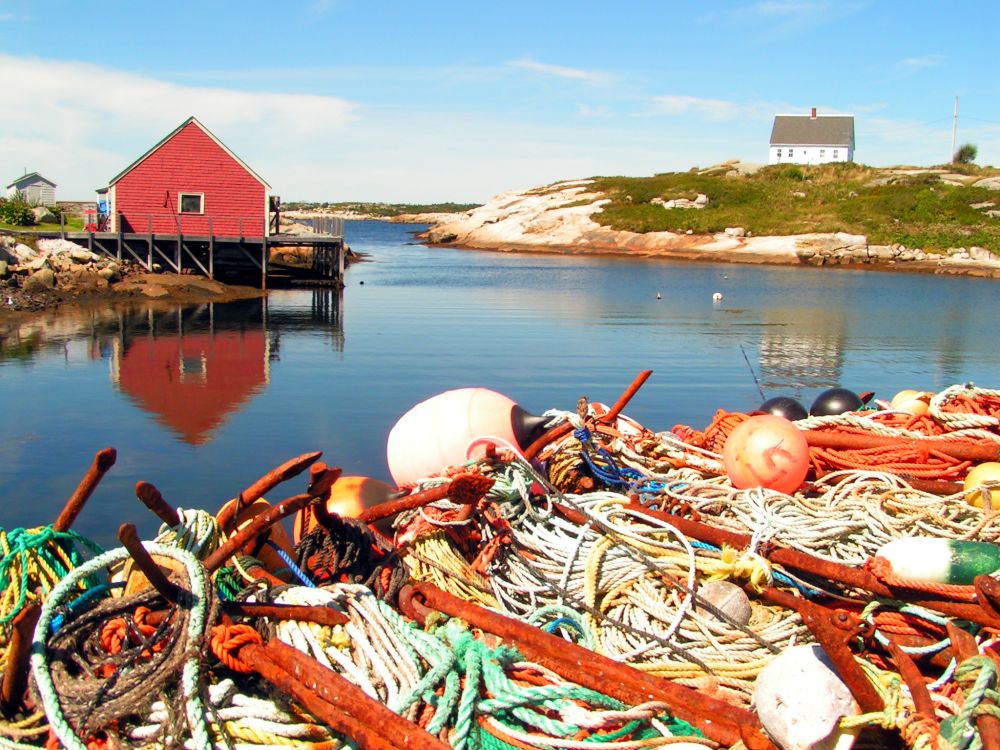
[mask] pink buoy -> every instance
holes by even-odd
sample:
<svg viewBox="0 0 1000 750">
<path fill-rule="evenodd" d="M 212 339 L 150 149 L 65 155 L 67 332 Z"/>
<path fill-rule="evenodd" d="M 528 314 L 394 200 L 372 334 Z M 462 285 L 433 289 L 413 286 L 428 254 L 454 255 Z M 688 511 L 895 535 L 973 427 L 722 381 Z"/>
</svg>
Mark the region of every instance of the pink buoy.
<svg viewBox="0 0 1000 750">
<path fill-rule="evenodd" d="M 399 419 L 389 434 L 387 444 L 387 461 L 393 480 L 402 486 L 435 474 L 448 467 L 464 463 L 471 443 L 484 436 L 494 436 L 515 446 L 523 447 L 518 439 L 518 433 L 523 437 L 539 418 L 529 415 L 508 397 L 489 389 L 476 387 L 447 391 L 417 404 Z"/>
<path fill-rule="evenodd" d="M 809 450 L 807 440 L 800 430 L 787 419 L 773 415 L 761 415 L 748 418 L 734 429 L 727 439 L 723 449 L 723 463 L 727 474 L 736 488 L 762 487 L 786 493 L 792 493 L 802 485 L 809 468 Z"/>
</svg>

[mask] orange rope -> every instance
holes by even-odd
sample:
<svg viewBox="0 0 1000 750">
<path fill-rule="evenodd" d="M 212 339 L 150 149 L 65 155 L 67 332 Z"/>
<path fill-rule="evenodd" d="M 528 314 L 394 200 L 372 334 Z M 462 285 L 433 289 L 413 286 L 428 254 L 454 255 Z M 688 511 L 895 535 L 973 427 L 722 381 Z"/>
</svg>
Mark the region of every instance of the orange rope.
<svg viewBox="0 0 1000 750">
<path fill-rule="evenodd" d="M 227 668 L 239 673 L 252 673 L 254 669 L 238 658 L 238 652 L 241 647 L 251 643 L 262 644 L 263 640 L 259 633 L 249 625 L 241 624 L 233 625 L 217 625 L 211 629 L 210 647 L 213 653 Z"/>
<path fill-rule="evenodd" d="M 869 559 L 865 564 L 864 568 L 873 575 L 888 586 L 924 592 L 945 597 L 954 600 L 968 602 L 975 602 L 977 598 L 974 586 L 968 585 L 943 584 L 920 580 L 898 577 L 892 571 L 891 563 L 887 560 L 876 556 Z"/>
</svg>

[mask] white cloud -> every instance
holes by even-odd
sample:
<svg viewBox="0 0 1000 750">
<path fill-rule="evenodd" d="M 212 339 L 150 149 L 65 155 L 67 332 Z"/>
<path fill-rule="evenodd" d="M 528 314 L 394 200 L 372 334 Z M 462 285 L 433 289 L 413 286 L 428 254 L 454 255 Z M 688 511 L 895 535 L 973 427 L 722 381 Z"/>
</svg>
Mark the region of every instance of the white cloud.
<svg viewBox="0 0 1000 750">
<path fill-rule="evenodd" d="M 918 69 L 922 68 L 935 67 L 942 64 L 946 59 L 943 55 L 937 54 L 933 54 L 920 57 L 911 57 L 902 59 L 898 63 L 899 66 L 905 68 Z"/>
<path fill-rule="evenodd" d="M 507 62 L 508 66 L 552 76 L 579 81 L 594 85 L 606 85 L 614 81 L 613 77 L 605 73 L 542 63 L 529 58 L 523 58 Z"/>
<path fill-rule="evenodd" d="M 778 112 L 799 111 L 786 104 L 759 101 L 753 102 L 740 102 L 680 95 L 663 95 L 651 97 L 652 108 L 648 114 L 673 116 L 694 115 L 710 121 L 719 121 L 769 118 Z"/>
<path fill-rule="evenodd" d="M 615 115 L 607 105 L 591 105 L 584 103 L 577 104 L 577 116 L 584 118 L 609 118 Z"/>
<path fill-rule="evenodd" d="M 0 55 L 0 79 L 5 82 L 5 94 L 13 101 L 32 101 L 32 116 L 0 119 L 0 169 L 5 173 L 27 168 L 47 174 L 61 186 L 60 193 L 65 198 L 84 198 L 192 114 L 249 163 L 268 150 L 281 149 L 283 141 L 306 140 L 318 148 L 333 139 L 332 134 L 358 118 L 358 106 L 336 97 L 243 91 L 233 89 L 187 86 L 94 65 Z"/>
</svg>

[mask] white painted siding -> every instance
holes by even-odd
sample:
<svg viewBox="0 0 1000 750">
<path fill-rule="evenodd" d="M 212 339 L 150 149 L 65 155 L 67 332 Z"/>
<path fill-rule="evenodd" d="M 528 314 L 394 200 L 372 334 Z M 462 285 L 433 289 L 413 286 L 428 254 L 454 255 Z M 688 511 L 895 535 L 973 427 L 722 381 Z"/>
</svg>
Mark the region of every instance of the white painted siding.
<svg viewBox="0 0 1000 750">
<path fill-rule="evenodd" d="M 802 164 L 817 164 L 833 162 L 842 162 L 853 161 L 853 150 L 843 145 L 812 145 L 808 146 L 786 145 L 772 145 L 769 149 L 769 164 L 787 163 Z"/>
</svg>

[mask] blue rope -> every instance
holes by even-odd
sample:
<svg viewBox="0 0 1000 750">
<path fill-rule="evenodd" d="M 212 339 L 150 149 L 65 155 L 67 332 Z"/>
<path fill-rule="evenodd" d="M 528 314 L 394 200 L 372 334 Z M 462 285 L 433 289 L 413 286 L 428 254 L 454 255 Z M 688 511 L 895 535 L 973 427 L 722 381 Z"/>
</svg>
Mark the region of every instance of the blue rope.
<svg viewBox="0 0 1000 750">
<path fill-rule="evenodd" d="M 294 562 L 287 553 L 271 540 L 269 538 L 265 543 L 276 552 L 286 564 L 288 568 L 303 585 L 312 588 L 316 588 L 316 586 L 308 577 Z"/>
<path fill-rule="evenodd" d="M 61 612 L 54 616 L 51 623 L 51 634 L 55 634 L 61 627 L 64 623 L 66 616 L 81 608 L 92 600 L 102 595 L 115 588 L 124 588 L 126 581 L 121 581 L 108 584 L 100 584 L 88 589 L 71 602 L 63 607 Z"/>
</svg>

